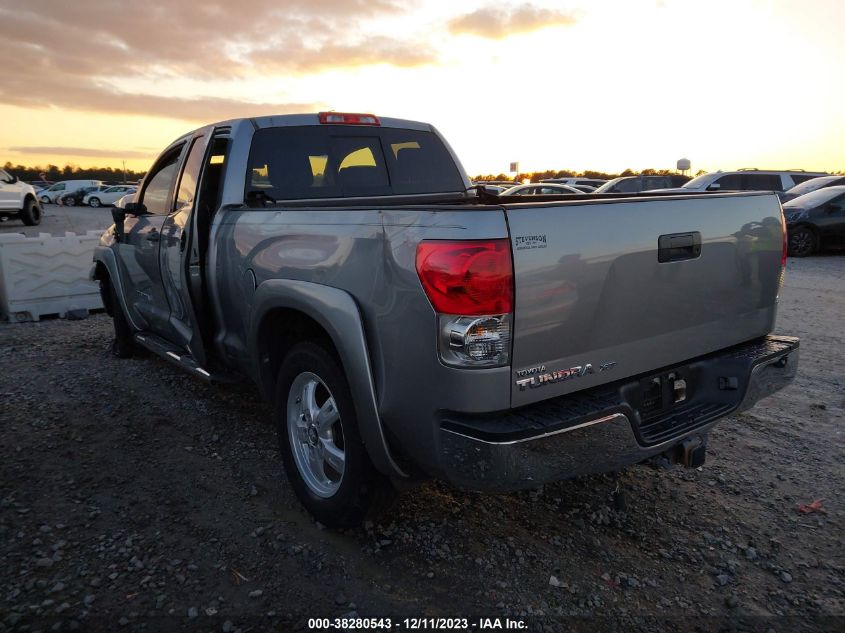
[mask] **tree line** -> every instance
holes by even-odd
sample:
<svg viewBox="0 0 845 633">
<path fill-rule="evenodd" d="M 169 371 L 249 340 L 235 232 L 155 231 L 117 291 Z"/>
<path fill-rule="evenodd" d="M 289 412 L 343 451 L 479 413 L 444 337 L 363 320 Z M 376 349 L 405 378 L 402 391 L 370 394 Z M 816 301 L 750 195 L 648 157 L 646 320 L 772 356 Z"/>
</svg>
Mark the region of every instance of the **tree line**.
<svg viewBox="0 0 845 633">
<path fill-rule="evenodd" d="M 63 180 L 90 179 L 117 183 L 138 181 L 145 175 L 145 171 L 138 171 L 127 169 L 108 167 L 95 167 L 85 168 L 68 164 L 63 167 L 53 165 L 28 167 L 20 164 L 14 165 L 8 160 L 3 167 L 5 171 L 16 176 L 25 182 L 44 180 L 54 182 Z"/>
<path fill-rule="evenodd" d="M 571 170 L 548 170 L 536 172 L 524 172 L 516 175 L 501 173 L 497 175 L 489 174 L 480 174 L 472 178 L 473 181 L 486 181 L 493 180 L 508 181 L 512 180 L 520 182 L 527 180 L 531 182 L 539 182 L 545 179 L 556 178 L 567 178 L 572 177 L 610 180 L 618 177 L 635 176 L 641 175 L 645 176 L 652 175 L 672 175 L 680 173 L 674 170 L 664 169 L 656 170 L 651 168 L 638 171 L 627 169 L 619 173 L 612 173 L 590 170 L 579 172 Z M 707 173 L 705 170 L 699 170 L 695 175 L 701 175 Z"/>
</svg>

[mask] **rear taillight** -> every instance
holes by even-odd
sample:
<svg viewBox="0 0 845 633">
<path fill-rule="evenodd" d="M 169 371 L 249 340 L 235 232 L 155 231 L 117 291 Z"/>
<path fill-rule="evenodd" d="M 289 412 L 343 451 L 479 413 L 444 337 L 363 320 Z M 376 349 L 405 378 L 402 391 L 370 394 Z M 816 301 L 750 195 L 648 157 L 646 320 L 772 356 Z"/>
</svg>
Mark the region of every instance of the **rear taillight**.
<svg viewBox="0 0 845 633">
<path fill-rule="evenodd" d="M 509 359 L 511 332 L 511 314 L 513 310 L 513 270 L 509 239 L 496 240 L 424 241 L 418 245 L 416 255 L 416 269 L 425 293 L 438 314 L 439 344 L 440 358 L 447 364 L 465 367 L 485 367 L 506 365 Z"/>
<path fill-rule="evenodd" d="M 318 115 L 321 124 L 332 124 L 361 125 L 380 126 L 380 122 L 377 116 L 371 114 L 351 113 L 329 112 L 320 112 Z"/>
<path fill-rule="evenodd" d="M 481 241 L 423 241 L 417 247 L 416 268 L 426 294 L 437 312 L 472 316 L 511 312 L 513 301 L 513 272 L 509 241 L 504 239 Z"/>
</svg>

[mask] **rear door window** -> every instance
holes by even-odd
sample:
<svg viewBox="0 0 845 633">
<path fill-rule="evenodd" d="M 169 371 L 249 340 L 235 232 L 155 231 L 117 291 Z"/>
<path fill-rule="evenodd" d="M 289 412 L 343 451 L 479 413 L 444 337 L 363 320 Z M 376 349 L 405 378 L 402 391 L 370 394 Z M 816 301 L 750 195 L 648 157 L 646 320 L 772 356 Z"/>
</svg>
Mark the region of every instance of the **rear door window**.
<svg viewBox="0 0 845 633">
<path fill-rule="evenodd" d="M 797 185 L 811 179 L 818 177 L 818 175 L 798 174 L 791 174 L 792 181 Z"/>
<path fill-rule="evenodd" d="M 781 176 L 777 174 L 765 174 L 745 173 L 741 175 L 741 189 L 746 190 L 771 191 L 783 191 Z"/>
<path fill-rule="evenodd" d="M 418 194 L 463 191 L 463 182 L 453 160 L 439 138 L 431 132 L 386 128 L 363 128 L 356 126 L 304 126 L 270 128 L 256 131 L 250 153 L 245 194 L 261 192 L 276 200 Z"/>
</svg>

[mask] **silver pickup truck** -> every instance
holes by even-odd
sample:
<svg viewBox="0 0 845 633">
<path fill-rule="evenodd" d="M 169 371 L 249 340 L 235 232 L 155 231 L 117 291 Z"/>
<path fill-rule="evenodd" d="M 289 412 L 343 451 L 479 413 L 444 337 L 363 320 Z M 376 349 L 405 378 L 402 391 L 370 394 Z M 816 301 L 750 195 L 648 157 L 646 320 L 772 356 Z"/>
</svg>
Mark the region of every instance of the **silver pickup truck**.
<svg viewBox="0 0 845 633">
<path fill-rule="evenodd" d="M 281 453 L 290 484 L 309 511 L 326 526 L 353 525 L 385 508 L 397 488 L 433 476 L 469 489 L 495 491 L 535 487 L 550 481 L 621 468 L 655 458 L 694 467 L 704 462 L 708 431 L 720 419 L 787 385 L 798 368 L 798 339 L 772 335 L 785 262 L 784 222 L 778 198 L 772 193 L 689 195 L 639 194 L 534 196 L 530 202 L 510 202 L 472 186 L 453 151 L 432 126 L 410 121 L 333 112 L 233 120 L 204 127 L 177 139 L 159 156 L 132 200 L 119 203 L 95 253 L 93 270 L 115 327 L 114 353 L 123 358 L 142 346 L 206 381 L 252 380 L 274 405 Z"/>
</svg>

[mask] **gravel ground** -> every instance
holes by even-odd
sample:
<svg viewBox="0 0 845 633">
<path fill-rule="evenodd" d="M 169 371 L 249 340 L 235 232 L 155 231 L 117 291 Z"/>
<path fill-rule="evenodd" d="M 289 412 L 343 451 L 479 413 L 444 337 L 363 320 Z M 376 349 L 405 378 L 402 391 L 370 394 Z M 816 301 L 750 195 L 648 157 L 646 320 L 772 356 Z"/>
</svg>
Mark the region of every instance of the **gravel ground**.
<svg viewBox="0 0 845 633">
<path fill-rule="evenodd" d="M 5 369 L 0 401 L 0 630 L 141 630 L 266 631 L 307 630 L 309 617 L 455 616 L 520 617 L 533 630 L 845 630 L 845 535 L 843 531 L 845 368 L 845 258 L 835 255 L 790 261 L 777 331 L 802 337 L 801 369 L 796 383 L 748 412 L 725 419 L 712 434 L 707 464 L 698 470 L 633 468 L 618 477 L 600 476 L 549 485 L 538 491 L 497 496 L 465 493 L 435 482 L 405 494 L 385 522 L 341 533 L 321 529 L 299 506 L 283 477 L 267 407 L 250 387 L 207 387 L 152 356 L 120 361 L 109 356 L 110 322 L 104 314 L 84 320 L 0 325 L 0 362 Z M 820 511 L 802 513 L 798 507 L 820 499 Z M 625 503 L 611 496 L 618 483 Z"/>
</svg>

